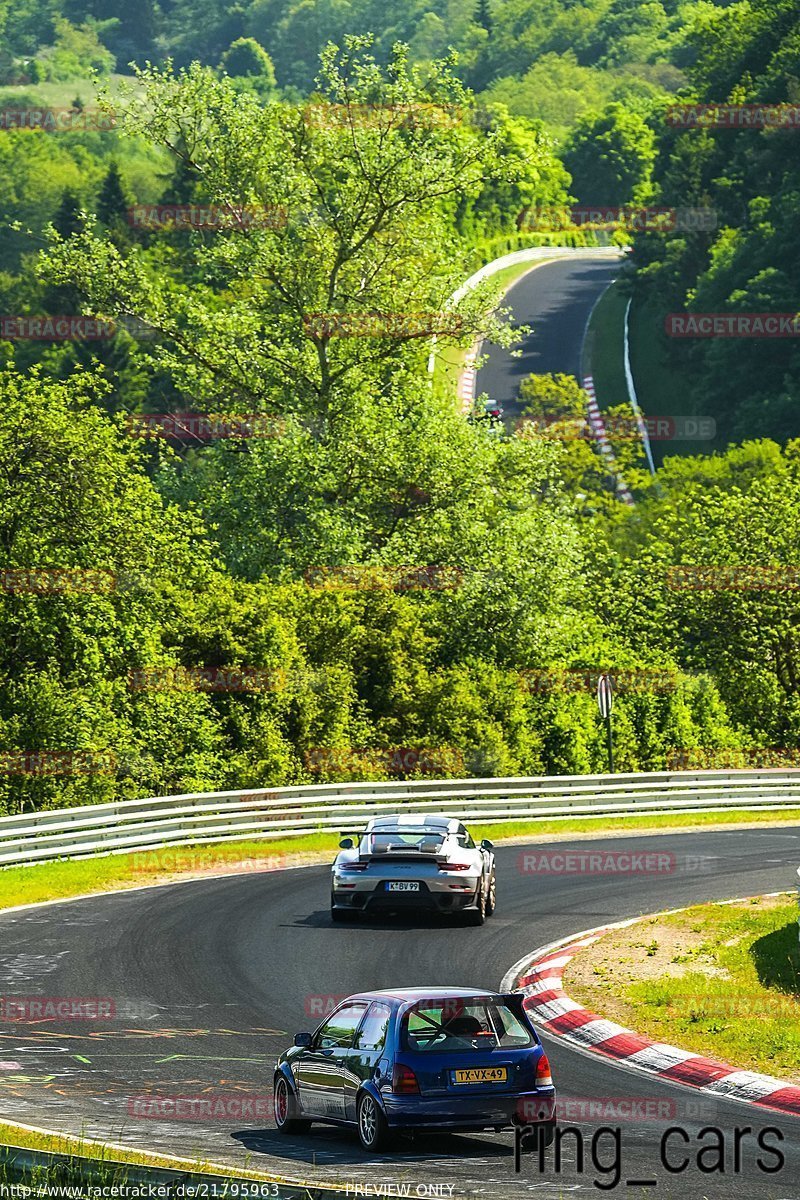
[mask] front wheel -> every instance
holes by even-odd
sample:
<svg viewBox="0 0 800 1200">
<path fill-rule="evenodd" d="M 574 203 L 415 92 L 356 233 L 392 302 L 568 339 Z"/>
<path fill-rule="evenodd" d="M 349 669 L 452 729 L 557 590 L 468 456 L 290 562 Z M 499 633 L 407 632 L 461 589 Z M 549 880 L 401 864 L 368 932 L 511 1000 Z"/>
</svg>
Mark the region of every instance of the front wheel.
<svg viewBox="0 0 800 1200">
<path fill-rule="evenodd" d="M 275 1080 L 274 1091 L 274 1118 L 278 1131 L 284 1134 L 299 1134 L 307 1132 L 311 1126 L 311 1121 L 297 1117 L 297 1111 L 298 1107 L 296 1098 L 290 1088 L 287 1081 L 282 1075 Z"/>
<path fill-rule="evenodd" d="M 390 1143 L 391 1139 L 389 1127 L 385 1117 L 378 1103 L 368 1092 L 364 1092 L 359 1098 L 357 1106 L 357 1123 L 359 1139 L 362 1147 L 368 1151 L 375 1152 L 385 1149 Z"/>
</svg>

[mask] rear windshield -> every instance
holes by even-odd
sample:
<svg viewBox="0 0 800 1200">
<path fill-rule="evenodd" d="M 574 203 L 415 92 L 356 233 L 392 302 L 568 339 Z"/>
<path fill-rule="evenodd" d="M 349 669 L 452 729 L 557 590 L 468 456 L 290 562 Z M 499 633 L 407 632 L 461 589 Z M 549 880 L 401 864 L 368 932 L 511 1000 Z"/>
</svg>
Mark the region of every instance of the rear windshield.
<svg viewBox="0 0 800 1200">
<path fill-rule="evenodd" d="M 395 830 L 382 829 L 365 835 L 362 841 L 362 849 L 372 853 L 388 852 L 405 849 L 424 852 L 436 852 L 441 846 L 445 836 L 445 831 L 405 828 Z"/>
<path fill-rule="evenodd" d="M 506 1048 L 522 1048 L 535 1044 L 534 1036 L 506 1004 L 488 999 L 450 999 L 418 1002 L 406 1015 L 403 1022 L 403 1041 L 405 1048 L 417 1052 L 473 1052 L 478 1049 Z"/>
</svg>

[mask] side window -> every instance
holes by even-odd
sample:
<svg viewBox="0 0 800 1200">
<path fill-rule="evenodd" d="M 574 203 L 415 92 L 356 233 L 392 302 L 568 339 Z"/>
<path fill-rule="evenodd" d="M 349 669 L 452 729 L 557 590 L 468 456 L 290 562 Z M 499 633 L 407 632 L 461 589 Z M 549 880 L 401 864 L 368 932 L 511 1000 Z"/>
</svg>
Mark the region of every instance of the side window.
<svg viewBox="0 0 800 1200">
<path fill-rule="evenodd" d="M 357 1037 L 355 1044 L 356 1049 L 368 1051 L 373 1051 L 382 1049 L 385 1043 L 389 1023 L 391 1016 L 391 1009 L 389 1005 L 377 1001 L 371 1006 Z"/>
<path fill-rule="evenodd" d="M 316 1039 L 317 1048 L 322 1049 L 349 1048 L 352 1043 L 354 1033 L 360 1022 L 366 1008 L 366 1004 L 354 1004 L 345 1006 L 333 1015 L 320 1029 Z"/>
</svg>

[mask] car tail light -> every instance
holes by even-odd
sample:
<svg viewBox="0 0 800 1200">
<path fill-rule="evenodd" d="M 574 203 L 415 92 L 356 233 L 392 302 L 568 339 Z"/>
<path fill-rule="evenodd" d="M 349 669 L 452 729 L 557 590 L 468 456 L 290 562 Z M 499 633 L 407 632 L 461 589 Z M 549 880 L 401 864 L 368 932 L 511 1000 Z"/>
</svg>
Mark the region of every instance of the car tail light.
<svg viewBox="0 0 800 1200">
<path fill-rule="evenodd" d="M 397 1094 L 419 1094 L 420 1091 L 419 1086 L 415 1073 L 408 1067 L 401 1064 L 395 1064 L 393 1071 L 392 1084 L 392 1091 Z"/>
<path fill-rule="evenodd" d="M 552 1087 L 553 1084 L 550 1065 L 546 1054 L 543 1052 L 537 1063 L 536 1072 L 536 1087 Z"/>
<path fill-rule="evenodd" d="M 368 863 L 353 862 L 340 865 L 337 869 L 343 873 L 355 871 L 363 871 L 367 869 Z"/>
<path fill-rule="evenodd" d="M 440 864 L 440 869 L 444 871 L 466 871 L 470 870 L 470 864 L 466 863 L 461 863 L 449 862 Z"/>
</svg>

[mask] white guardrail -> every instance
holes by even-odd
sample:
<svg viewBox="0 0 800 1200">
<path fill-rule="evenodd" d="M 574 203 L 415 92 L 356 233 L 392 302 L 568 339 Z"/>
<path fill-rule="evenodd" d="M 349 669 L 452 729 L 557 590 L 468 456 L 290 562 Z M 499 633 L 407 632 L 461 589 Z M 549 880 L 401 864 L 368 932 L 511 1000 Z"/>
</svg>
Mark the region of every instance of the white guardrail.
<svg viewBox="0 0 800 1200">
<path fill-rule="evenodd" d="M 327 784 L 149 798 L 0 817 L 0 867 L 191 844 L 291 837 L 321 831 L 357 830 L 372 816 L 400 811 L 404 813 L 446 812 L 469 823 L 531 822 L 562 817 L 591 821 L 627 815 L 800 809 L 800 769 L 765 769 L 586 776 L 561 776 Z"/>
</svg>

